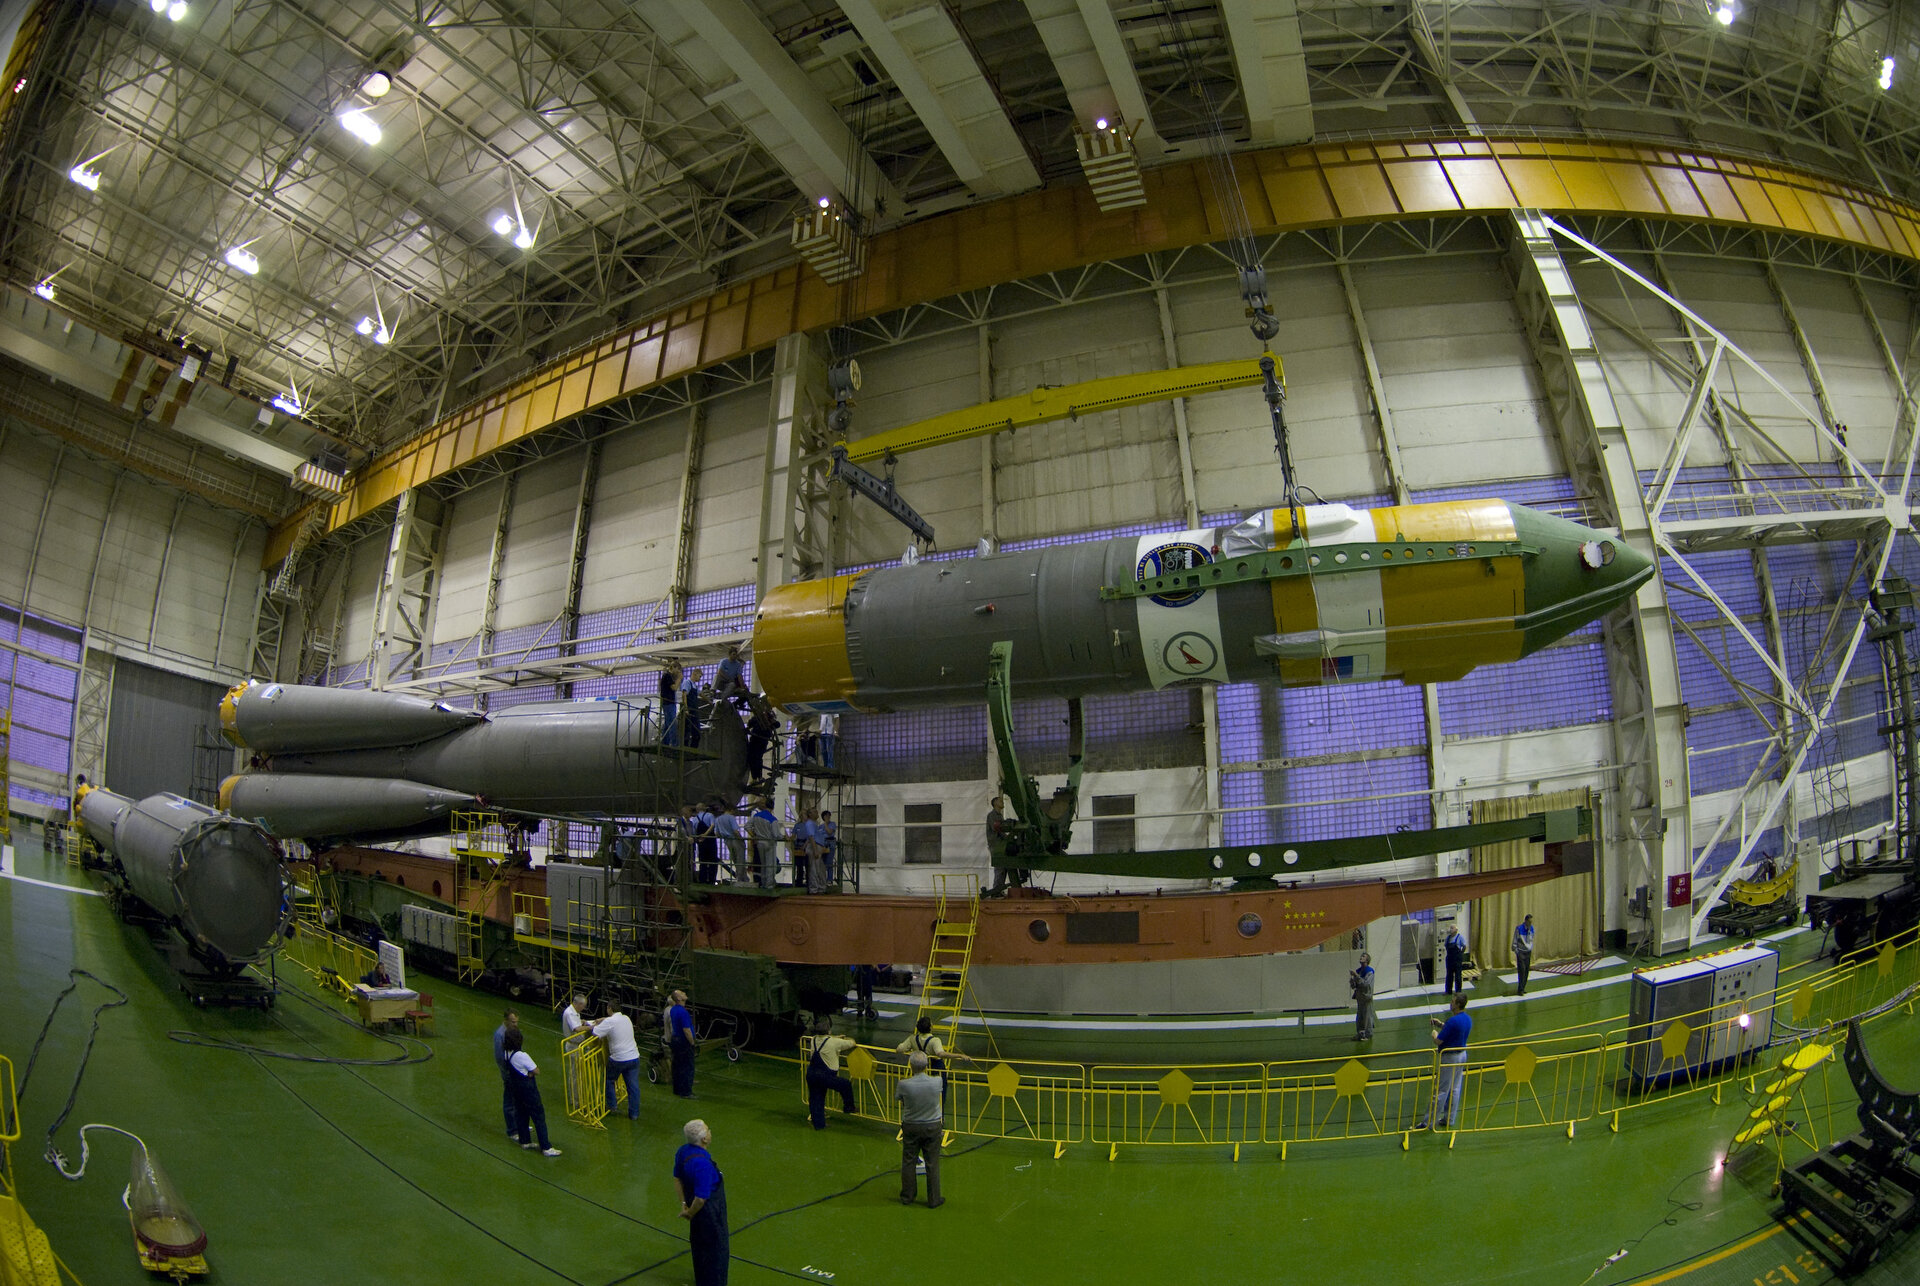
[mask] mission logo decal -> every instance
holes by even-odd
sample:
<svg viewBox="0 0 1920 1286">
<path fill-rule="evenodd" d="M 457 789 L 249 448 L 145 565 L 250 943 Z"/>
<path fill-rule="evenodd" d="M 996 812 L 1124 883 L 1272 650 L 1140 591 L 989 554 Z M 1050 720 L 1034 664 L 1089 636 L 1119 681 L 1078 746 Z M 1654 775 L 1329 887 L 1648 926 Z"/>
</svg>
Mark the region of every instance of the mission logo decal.
<svg viewBox="0 0 1920 1286">
<path fill-rule="evenodd" d="M 1194 676 L 1205 674 L 1213 669 L 1218 659 L 1218 649 L 1212 640 L 1197 632 L 1185 631 L 1173 636 L 1164 647 L 1162 657 L 1164 666 L 1175 675 Z"/>
<path fill-rule="evenodd" d="M 1174 573 L 1194 570 L 1210 563 L 1212 559 L 1211 551 L 1197 543 L 1175 542 L 1150 549 L 1140 558 L 1136 566 L 1135 579 L 1143 581 Z M 1197 588 L 1180 594 L 1150 596 L 1152 601 L 1166 607 L 1183 607 L 1199 600 L 1204 594 L 1204 589 Z"/>
</svg>

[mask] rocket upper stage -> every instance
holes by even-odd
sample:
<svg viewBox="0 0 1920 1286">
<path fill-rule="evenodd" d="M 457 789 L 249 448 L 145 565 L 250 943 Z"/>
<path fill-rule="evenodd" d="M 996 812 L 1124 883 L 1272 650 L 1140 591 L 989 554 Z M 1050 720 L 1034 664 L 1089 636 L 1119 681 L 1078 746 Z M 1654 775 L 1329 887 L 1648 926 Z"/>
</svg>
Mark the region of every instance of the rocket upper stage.
<svg viewBox="0 0 1920 1286">
<path fill-rule="evenodd" d="M 1094 541 L 975 558 L 897 566 L 776 587 L 759 604 L 752 643 L 756 673 L 772 701 L 802 711 L 887 710 L 981 700 L 992 644 L 1012 641 L 1014 695 L 1071 697 L 1205 683 L 1264 682 L 1296 686 L 1392 679 L 1411 684 L 1455 680 L 1479 665 L 1520 659 L 1609 612 L 1653 575 L 1651 561 L 1602 532 L 1504 501 L 1473 500 L 1361 510 L 1339 503 L 1262 511 L 1233 526 Z"/>
<path fill-rule="evenodd" d="M 462 710 L 398 694 L 278 684 L 247 684 L 232 689 L 221 704 L 223 725 L 229 738 L 257 753 L 253 770 L 225 781 L 221 803 L 237 816 L 257 819 L 277 836 L 309 838 L 406 834 L 445 829 L 455 809 L 482 808 L 533 816 L 633 816 L 676 812 L 681 803 L 738 796 L 746 778 L 745 730 L 731 705 L 716 702 L 698 751 L 663 744 L 658 715 L 643 704 L 606 700 L 525 705 L 492 714 Z"/>
</svg>

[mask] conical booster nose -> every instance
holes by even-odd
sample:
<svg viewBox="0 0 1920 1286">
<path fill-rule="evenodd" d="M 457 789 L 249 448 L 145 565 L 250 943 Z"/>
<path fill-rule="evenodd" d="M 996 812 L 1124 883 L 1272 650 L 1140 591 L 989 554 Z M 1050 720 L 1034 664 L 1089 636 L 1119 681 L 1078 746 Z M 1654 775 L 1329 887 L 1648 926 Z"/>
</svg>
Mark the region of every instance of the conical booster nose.
<svg viewBox="0 0 1920 1286">
<path fill-rule="evenodd" d="M 1518 540 L 1538 551 L 1526 560 L 1525 621 L 1522 655 L 1529 654 L 1604 616 L 1627 599 L 1655 573 L 1652 560 L 1614 535 L 1514 504 L 1512 508 Z"/>
</svg>

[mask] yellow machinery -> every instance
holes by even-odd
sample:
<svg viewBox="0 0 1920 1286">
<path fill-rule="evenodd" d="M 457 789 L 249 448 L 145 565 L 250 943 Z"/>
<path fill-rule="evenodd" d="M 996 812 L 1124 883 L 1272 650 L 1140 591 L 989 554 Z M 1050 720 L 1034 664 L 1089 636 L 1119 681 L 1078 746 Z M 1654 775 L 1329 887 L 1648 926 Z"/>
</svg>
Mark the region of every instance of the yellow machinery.
<svg viewBox="0 0 1920 1286">
<path fill-rule="evenodd" d="M 13 1063 L 4 1056 L 0 1056 L 0 1281 L 10 1286 L 62 1286 L 63 1282 L 78 1280 L 69 1272 L 62 1276 L 63 1268 L 44 1234 L 25 1212 L 11 1183 L 15 1172 L 10 1155 L 11 1145 L 21 1137 Z"/>
<path fill-rule="evenodd" d="M 456 866 L 454 906 L 461 920 L 457 965 L 459 982 L 472 986 L 487 966 L 482 956 L 484 927 L 487 911 L 507 874 L 509 853 L 506 829 L 499 815 L 491 812 L 454 812 L 453 817 L 453 854 Z"/>
</svg>

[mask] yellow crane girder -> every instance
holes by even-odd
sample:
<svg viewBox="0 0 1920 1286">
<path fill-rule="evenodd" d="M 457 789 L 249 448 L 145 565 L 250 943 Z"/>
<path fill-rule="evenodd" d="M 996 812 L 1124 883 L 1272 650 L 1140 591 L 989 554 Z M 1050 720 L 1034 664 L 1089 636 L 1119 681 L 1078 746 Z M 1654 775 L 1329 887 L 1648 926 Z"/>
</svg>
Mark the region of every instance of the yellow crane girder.
<svg viewBox="0 0 1920 1286">
<path fill-rule="evenodd" d="M 1060 419 L 1213 392 L 1259 385 L 1264 380 L 1257 357 L 1108 377 L 1071 385 L 1036 387 L 1029 392 L 950 412 L 842 444 L 850 461 L 863 463 L 956 441 L 985 436 Z"/>
</svg>

